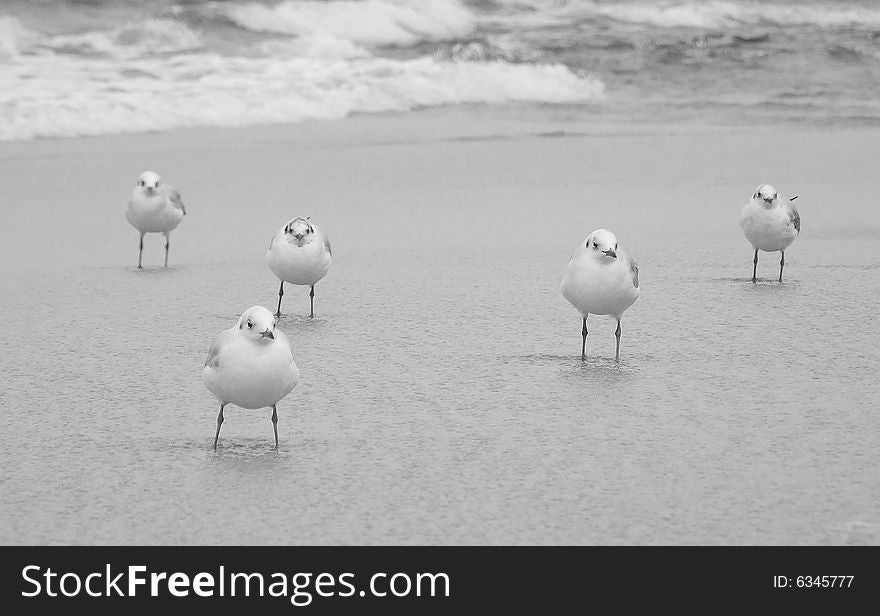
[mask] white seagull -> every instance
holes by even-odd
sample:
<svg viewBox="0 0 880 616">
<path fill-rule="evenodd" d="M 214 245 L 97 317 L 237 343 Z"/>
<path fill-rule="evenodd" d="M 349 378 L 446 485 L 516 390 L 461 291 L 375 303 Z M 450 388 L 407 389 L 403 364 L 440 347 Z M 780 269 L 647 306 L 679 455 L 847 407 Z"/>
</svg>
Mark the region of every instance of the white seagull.
<svg viewBox="0 0 880 616">
<path fill-rule="evenodd" d="M 768 252 L 781 251 L 780 269 L 778 282 L 782 283 L 784 263 L 784 251 L 799 234 L 801 226 L 799 213 L 792 202 L 797 199 L 797 195 L 786 197 L 779 194 L 770 184 L 762 184 L 757 189 L 749 201 L 741 210 L 740 223 L 746 237 L 754 248 L 754 265 L 752 282 L 757 283 L 756 274 L 759 249 Z"/>
<path fill-rule="evenodd" d="M 574 252 L 568 264 L 561 286 L 562 295 L 583 315 L 583 330 L 582 360 L 585 360 L 585 350 L 587 334 L 587 318 L 589 314 L 610 315 L 617 319 L 615 360 L 619 362 L 619 352 L 621 331 L 620 322 L 624 311 L 632 305 L 640 295 L 637 265 L 619 245 L 616 237 L 610 230 L 598 229 L 591 233 L 584 242 Z"/>
<path fill-rule="evenodd" d="M 142 257 L 144 234 L 149 233 L 163 233 L 166 239 L 165 254 L 165 268 L 168 264 L 169 238 L 171 231 L 177 227 L 186 213 L 185 207 L 180 194 L 173 186 L 163 183 L 159 175 L 151 171 L 146 171 L 139 176 L 137 184 L 129 197 L 126 218 L 140 233 L 138 269 L 142 269 L 141 261 Z"/>
<path fill-rule="evenodd" d="M 329 240 L 319 227 L 307 218 L 296 217 L 283 227 L 273 236 L 266 256 L 269 268 L 281 281 L 277 311 L 275 316 L 280 318 L 280 311 L 285 282 L 297 285 L 306 285 L 311 287 L 310 296 L 310 318 L 314 318 L 314 302 L 315 284 L 328 273 L 332 260 L 332 252 Z"/>
<path fill-rule="evenodd" d="M 294 361 L 289 342 L 284 333 L 275 329 L 275 319 L 269 310 L 261 306 L 253 306 L 243 313 L 234 326 L 222 332 L 211 346 L 202 374 L 205 385 L 220 402 L 214 446 L 216 450 L 221 426 L 224 420 L 223 410 L 228 403 L 247 409 L 255 409 L 272 406 L 273 411 L 272 418 L 276 450 L 278 446 L 277 417 L 276 405 L 296 386 L 299 379 L 299 371 Z"/>
</svg>

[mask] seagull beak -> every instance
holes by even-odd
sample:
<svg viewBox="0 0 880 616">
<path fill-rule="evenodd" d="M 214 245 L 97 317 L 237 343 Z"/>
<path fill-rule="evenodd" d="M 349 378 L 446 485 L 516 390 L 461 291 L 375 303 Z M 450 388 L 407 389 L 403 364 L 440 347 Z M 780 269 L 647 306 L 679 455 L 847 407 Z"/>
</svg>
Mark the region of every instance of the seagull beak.
<svg viewBox="0 0 880 616">
<path fill-rule="evenodd" d="M 268 329 L 260 333 L 263 338 L 267 337 L 274 340 L 274 334 Z"/>
<path fill-rule="evenodd" d="M 798 197 L 798 195 L 796 194 L 789 197 L 789 201 L 793 201 L 797 199 Z"/>
<path fill-rule="evenodd" d="M 613 249 L 609 249 L 601 252 L 604 252 L 602 253 L 612 258 L 616 258 L 617 257 L 616 253 Z"/>
</svg>

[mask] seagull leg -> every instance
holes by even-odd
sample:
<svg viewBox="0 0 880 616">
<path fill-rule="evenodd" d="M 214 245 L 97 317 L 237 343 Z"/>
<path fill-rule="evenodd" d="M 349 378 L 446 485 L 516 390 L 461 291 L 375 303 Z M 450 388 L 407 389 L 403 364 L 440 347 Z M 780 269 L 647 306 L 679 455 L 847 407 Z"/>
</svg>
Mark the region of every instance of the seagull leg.
<svg viewBox="0 0 880 616">
<path fill-rule="evenodd" d="M 310 318 L 314 318 L 314 285 L 311 286 L 310 295 Z"/>
<path fill-rule="evenodd" d="M 779 279 L 779 283 L 782 283 L 783 279 L 784 257 L 784 250 L 782 250 L 781 253 L 780 268 Z"/>
<path fill-rule="evenodd" d="M 168 268 L 168 257 L 170 242 L 170 236 L 166 234 L 165 258 L 165 260 L 164 267 Z"/>
<path fill-rule="evenodd" d="M 278 450 L 278 439 L 277 424 L 278 420 L 276 406 L 277 405 L 273 405 L 273 414 L 271 420 L 272 420 L 275 439 L 275 449 Z"/>
<path fill-rule="evenodd" d="M 615 361 L 619 364 L 619 349 L 620 345 L 621 329 L 620 321 L 618 318 L 617 326 L 615 334 L 616 338 L 616 350 Z"/>
<path fill-rule="evenodd" d="M 280 311 L 282 299 L 284 293 L 283 290 L 283 286 L 284 282 L 282 279 L 279 291 L 279 296 L 278 307 L 276 313 L 276 318 L 280 318 L 281 314 Z"/>
<path fill-rule="evenodd" d="M 585 351 L 586 339 L 588 334 L 587 323 L 587 319 L 585 316 L 583 319 L 583 325 L 582 334 L 583 338 L 582 349 L 582 361 L 585 361 Z"/>
<path fill-rule="evenodd" d="M 217 431 L 215 437 L 213 449 L 214 448 L 215 452 L 217 448 L 217 444 L 222 423 L 224 422 L 223 410 L 226 404 L 227 403 L 221 403 L 219 413 L 217 419 Z"/>
<path fill-rule="evenodd" d="M 757 249 L 755 250 L 754 261 L 753 278 L 752 280 L 753 284 L 756 283 L 756 271 L 758 260 L 758 251 Z"/>
<path fill-rule="evenodd" d="M 142 263 L 141 265 L 142 259 L 143 243 L 144 235 L 143 231 L 140 235 L 139 251 L 138 268 L 142 270 Z"/>
</svg>

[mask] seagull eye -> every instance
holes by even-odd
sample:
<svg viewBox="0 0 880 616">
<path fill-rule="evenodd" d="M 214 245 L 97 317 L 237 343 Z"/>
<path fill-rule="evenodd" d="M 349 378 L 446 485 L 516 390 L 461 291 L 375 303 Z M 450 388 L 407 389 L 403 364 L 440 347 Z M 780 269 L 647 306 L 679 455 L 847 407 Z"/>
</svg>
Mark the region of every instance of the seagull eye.
<svg viewBox="0 0 880 616">
<path fill-rule="evenodd" d="M 593 247 L 594 249 L 598 248 L 598 244 L 595 242 L 593 242 Z"/>
<path fill-rule="evenodd" d="M 252 328 L 253 326 L 253 324 L 249 319 L 247 323 L 248 328 Z"/>
</svg>

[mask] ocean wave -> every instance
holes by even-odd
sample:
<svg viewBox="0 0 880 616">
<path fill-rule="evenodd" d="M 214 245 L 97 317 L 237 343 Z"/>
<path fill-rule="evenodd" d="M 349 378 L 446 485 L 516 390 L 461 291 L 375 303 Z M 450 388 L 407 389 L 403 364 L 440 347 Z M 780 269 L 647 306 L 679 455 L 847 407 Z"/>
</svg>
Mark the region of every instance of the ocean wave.
<svg viewBox="0 0 880 616">
<path fill-rule="evenodd" d="M 34 34 L 26 28 L 17 18 L 10 16 L 0 15 L 0 60 L 11 60 L 19 56 L 20 50 L 24 43 L 32 38 Z"/>
<path fill-rule="evenodd" d="M 10 16 L 0 16 L 0 58 L 13 59 L 25 54 L 49 53 L 94 56 L 100 55 L 124 58 L 152 55 L 171 54 L 201 49 L 203 45 L 200 35 L 181 22 L 171 19 L 148 18 L 142 21 L 129 23 L 104 30 L 95 30 L 78 33 L 49 35 L 29 29 L 17 18 Z"/>
<path fill-rule="evenodd" d="M 869 61 L 875 61 L 880 60 L 880 52 L 872 47 L 868 47 L 863 45 L 841 44 L 829 46 L 826 51 L 831 58 L 840 62 L 850 64 L 857 64 Z"/>
<path fill-rule="evenodd" d="M 310 37 L 300 38 L 271 39 L 259 41 L 255 46 L 261 55 L 269 57 L 294 57 L 317 58 L 328 60 L 338 60 L 358 58 L 372 55 L 368 50 L 349 41 L 336 38 L 329 36 L 315 35 Z"/>
<path fill-rule="evenodd" d="M 351 114 L 405 111 L 425 107 L 460 104 L 526 102 L 576 104 L 602 100 L 605 85 L 594 77 L 578 75 L 562 65 L 511 64 L 501 61 L 471 63 L 422 58 L 407 60 L 373 58 L 351 61 L 331 61 L 302 58 L 275 60 L 224 57 L 212 54 L 194 54 L 178 57 L 172 66 L 142 59 L 126 64 L 127 79 L 113 79 L 120 71 L 118 63 L 90 64 L 84 68 L 30 65 L 37 78 L 20 80 L 16 93 L 0 92 L 0 140 L 11 140 L 152 131 L 201 126 L 240 126 L 342 118 Z"/>
<path fill-rule="evenodd" d="M 340 39 L 359 45 L 375 46 L 382 45 L 411 45 L 421 41 L 436 41 L 466 37 L 474 31 L 476 24 L 474 15 L 457 0 L 420 0 L 416 2 L 401 0 L 337 0 L 326 2 L 311 0 L 288 0 L 271 6 L 254 2 L 243 4 L 212 3 L 207 10 L 218 12 L 237 26 L 250 32 Z"/>
<path fill-rule="evenodd" d="M 878 97 L 880 4 L 782 0 L 655 0 L 287 0 L 88 0 L 90 10 L 46 10 L 47 3 L 11 2 L 0 7 L 0 84 L 0 136 L 1 140 L 159 130 L 203 125 L 232 126 L 338 118 L 361 112 L 394 112 L 439 105 L 523 102 L 579 104 L 603 99 L 603 82 L 587 72 L 613 79 L 615 103 L 602 110 L 672 105 L 691 94 L 708 105 L 722 105 L 709 97 L 714 91 L 745 107 L 767 95 L 763 83 L 774 83 L 796 93 L 811 83 L 836 95 L 803 96 L 834 114 L 842 97 L 872 109 Z"/>
<path fill-rule="evenodd" d="M 717 0 L 705 2 L 691 1 L 632 2 L 607 4 L 590 3 L 582 8 L 586 11 L 619 21 L 665 27 L 720 28 L 750 25 L 839 27 L 853 26 L 870 27 L 880 26 L 880 8 L 841 4 L 812 5 L 800 3 L 734 2 L 727 0 Z"/>
<path fill-rule="evenodd" d="M 520 26 L 528 24 L 539 26 L 563 23 L 576 16 L 586 19 L 593 17 L 605 17 L 619 22 L 664 27 L 719 28 L 746 25 L 840 27 L 850 26 L 863 27 L 880 27 L 880 8 L 849 3 L 759 2 L 724 0 L 663 0 L 647 1 L 643 0 L 606 2 L 578 0 L 492 0 L 506 9 L 507 17 Z"/>
<path fill-rule="evenodd" d="M 171 19 L 150 18 L 140 22 L 129 23 L 104 31 L 93 31 L 80 34 L 59 35 L 50 38 L 43 44 L 56 52 L 86 54 L 104 54 L 119 57 L 177 53 L 201 49 L 203 45 L 200 35 L 181 22 Z"/>
</svg>

